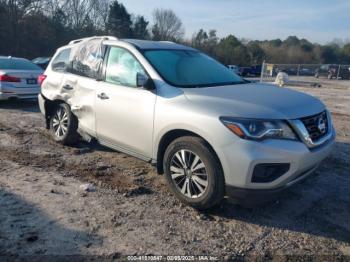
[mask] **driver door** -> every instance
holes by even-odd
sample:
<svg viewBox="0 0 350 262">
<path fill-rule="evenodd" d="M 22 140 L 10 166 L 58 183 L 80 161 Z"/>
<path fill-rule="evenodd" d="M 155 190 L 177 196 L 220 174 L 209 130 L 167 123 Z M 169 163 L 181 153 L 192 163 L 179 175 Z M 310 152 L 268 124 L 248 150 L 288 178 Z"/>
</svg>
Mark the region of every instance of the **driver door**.
<svg viewBox="0 0 350 262">
<path fill-rule="evenodd" d="M 100 143 L 118 150 L 138 157 L 145 160 L 150 160 L 152 155 L 152 145 L 153 129 L 154 111 L 156 100 L 156 90 L 150 91 L 137 87 L 136 81 L 137 73 L 147 74 L 135 56 L 128 50 L 121 47 L 111 46 L 108 53 L 106 67 L 105 80 L 98 83 L 96 103 L 96 123 L 97 137 Z"/>
</svg>

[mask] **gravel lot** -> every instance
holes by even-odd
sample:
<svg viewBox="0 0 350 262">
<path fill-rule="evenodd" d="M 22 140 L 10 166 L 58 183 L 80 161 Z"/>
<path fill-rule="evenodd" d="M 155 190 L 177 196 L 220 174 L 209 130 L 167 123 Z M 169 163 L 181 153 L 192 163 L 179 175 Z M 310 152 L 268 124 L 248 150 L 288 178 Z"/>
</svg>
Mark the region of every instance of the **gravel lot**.
<svg viewBox="0 0 350 262">
<path fill-rule="evenodd" d="M 94 144 L 81 143 L 75 147 L 63 147 L 51 141 L 36 104 L 28 102 L 0 102 L 0 256 L 37 256 L 96 255 L 111 259 L 122 258 L 126 255 L 212 255 L 220 259 L 239 258 L 283 260 L 316 257 L 323 261 L 346 260 L 350 258 L 350 117 L 350 88 L 315 88 L 297 87 L 296 89 L 320 97 L 332 111 L 338 136 L 334 152 L 319 168 L 316 175 L 283 194 L 279 200 L 263 207 L 248 209 L 224 201 L 222 205 L 206 213 L 200 213 L 180 203 L 168 191 L 162 176 L 157 175 L 153 167 L 139 160 Z M 85 193 L 78 188 L 87 181 L 96 184 L 96 191 Z"/>
</svg>

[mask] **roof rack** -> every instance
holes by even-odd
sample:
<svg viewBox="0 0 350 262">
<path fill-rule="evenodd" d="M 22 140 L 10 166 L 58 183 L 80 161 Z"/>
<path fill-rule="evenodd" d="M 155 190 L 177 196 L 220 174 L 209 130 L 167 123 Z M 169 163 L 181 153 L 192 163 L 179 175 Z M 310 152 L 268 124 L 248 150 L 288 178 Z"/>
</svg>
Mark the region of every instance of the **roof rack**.
<svg viewBox="0 0 350 262">
<path fill-rule="evenodd" d="M 111 36 L 92 36 L 94 37 L 89 37 L 73 40 L 69 42 L 69 45 L 77 44 L 78 43 L 84 41 L 95 39 L 110 40 L 118 40 L 118 38 Z"/>
</svg>

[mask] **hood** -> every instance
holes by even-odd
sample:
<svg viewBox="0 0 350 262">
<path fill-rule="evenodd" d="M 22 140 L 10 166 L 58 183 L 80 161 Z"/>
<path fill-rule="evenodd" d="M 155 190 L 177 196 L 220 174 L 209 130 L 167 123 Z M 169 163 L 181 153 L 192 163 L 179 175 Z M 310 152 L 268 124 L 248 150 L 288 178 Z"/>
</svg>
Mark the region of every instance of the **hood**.
<svg viewBox="0 0 350 262">
<path fill-rule="evenodd" d="M 188 100 L 192 102 L 195 107 L 205 107 L 207 112 L 222 116 L 228 116 L 248 118 L 279 119 L 294 119 L 317 114 L 325 110 L 324 104 L 316 98 L 306 94 L 285 88 L 278 87 L 274 85 L 255 83 L 243 84 L 227 86 L 222 86 L 203 88 L 183 88 L 183 91 Z"/>
</svg>

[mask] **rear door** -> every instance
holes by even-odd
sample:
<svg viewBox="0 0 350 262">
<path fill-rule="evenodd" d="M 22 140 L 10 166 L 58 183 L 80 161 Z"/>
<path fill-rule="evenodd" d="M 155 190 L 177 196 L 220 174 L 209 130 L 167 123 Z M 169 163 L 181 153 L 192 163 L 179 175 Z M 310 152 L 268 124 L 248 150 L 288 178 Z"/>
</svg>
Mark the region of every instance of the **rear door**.
<svg viewBox="0 0 350 262">
<path fill-rule="evenodd" d="M 153 124 L 155 103 L 156 103 L 156 91 L 150 91 L 137 87 L 136 82 L 136 73 L 147 74 L 142 66 L 133 54 L 129 51 L 121 47 L 113 46 L 108 51 L 105 76 L 105 81 L 101 81 L 98 85 L 96 105 L 96 126 L 98 139 L 101 143 L 116 149 L 136 156 L 145 160 L 150 160 L 152 151 Z"/>
<path fill-rule="evenodd" d="M 98 83 L 95 79 L 89 77 L 68 73 L 63 76 L 62 82 L 62 86 L 61 91 L 65 101 L 69 104 L 74 115 L 76 115 L 79 121 L 79 128 L 87 133 L 91 136 L 96 137 L 95 109 L 96 95 L 96 90 Z"/>
<path fill-rule="evenodd" d="M 89 76 L 89 71 L 87 67 L 78 68 L 74 66 L 71 60 L 71 48 L 64 48 L 54 58 L 46 72 L 47 76 L 43 86 L 43 95 L 51 100 L 62 100 L 69 104 L 73 113 L 79 119 L 79 128 L 95 138 L 95 113 L 94 109 L 95 105 L 95 95 L 97 82 L 94 78 Z M 81 64 L 80 61 L 76 62 Z"/>
</svg>

